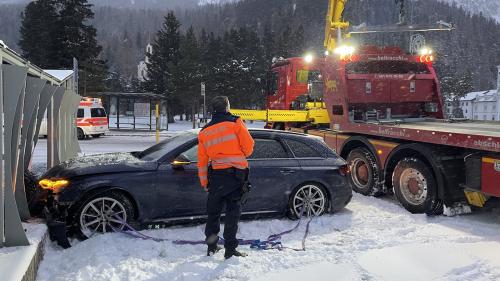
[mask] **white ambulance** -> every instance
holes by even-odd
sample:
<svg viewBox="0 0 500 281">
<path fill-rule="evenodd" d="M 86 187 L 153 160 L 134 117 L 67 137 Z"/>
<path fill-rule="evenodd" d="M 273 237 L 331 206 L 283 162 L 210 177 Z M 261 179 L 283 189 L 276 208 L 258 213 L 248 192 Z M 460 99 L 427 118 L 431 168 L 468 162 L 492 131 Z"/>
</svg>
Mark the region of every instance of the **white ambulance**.
<svg viewBox="0 0 500 281">
<path fill-rule="evenodd" d="M 108 121 L 107 115 L 105 110 L 100 99 L 96 98 L 83 98 L 80 102 L 79 107 L 77 113 L 77 135 L 79 140 L 82 140 L 91 136 L 97 138 L 101 136 L 106 134 L 109 130 Z M 47 138 L 47 118 L 45 117 L 42 122 L 39 135 Z"/>
</svg>

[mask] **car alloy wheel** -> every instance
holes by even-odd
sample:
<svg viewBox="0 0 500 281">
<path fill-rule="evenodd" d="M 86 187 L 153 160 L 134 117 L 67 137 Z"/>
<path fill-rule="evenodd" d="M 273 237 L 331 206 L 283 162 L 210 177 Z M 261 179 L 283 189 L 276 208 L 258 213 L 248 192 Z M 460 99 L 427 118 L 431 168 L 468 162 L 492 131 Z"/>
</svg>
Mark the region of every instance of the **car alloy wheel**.
<svg viewBox="0 0 500 281">
<path fill-rule="evenodd" d="M 324 191 L 319 187 L 315 185 L 311 184 L 306 184 L 298 189 L 295 193 L 292 200 L 292 209 L 296 217 L 300 217 L 301 215 L 314 216 L 318 216 L 324 213 L 327 205 L 327 200 Z"/>
<path fill-rule="evenodd" d="M 83 208 L 80 214 L 80 226 L 82 234 L 89 238 L 99 233 L 103 233 L 112 232 L 116 229 L 123 230 L 127 220 L 127 212 L 123 204 L 114 198 L 106 197 L 99 197 L 88 202 Z"/>
</svg>

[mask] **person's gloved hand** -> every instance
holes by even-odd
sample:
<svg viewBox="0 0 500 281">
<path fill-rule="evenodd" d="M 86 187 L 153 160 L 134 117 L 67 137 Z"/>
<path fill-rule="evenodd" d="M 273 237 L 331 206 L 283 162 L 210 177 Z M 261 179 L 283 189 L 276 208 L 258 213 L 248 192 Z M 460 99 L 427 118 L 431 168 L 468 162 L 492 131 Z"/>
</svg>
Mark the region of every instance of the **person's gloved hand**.
<svg viewBox="0 0 500 281">
<path fill-rule="evenodd" d="M 208 186 L 202 186 L 203 189 L 207 192 L 209 192 L 209 190 Z"/>
</svg>

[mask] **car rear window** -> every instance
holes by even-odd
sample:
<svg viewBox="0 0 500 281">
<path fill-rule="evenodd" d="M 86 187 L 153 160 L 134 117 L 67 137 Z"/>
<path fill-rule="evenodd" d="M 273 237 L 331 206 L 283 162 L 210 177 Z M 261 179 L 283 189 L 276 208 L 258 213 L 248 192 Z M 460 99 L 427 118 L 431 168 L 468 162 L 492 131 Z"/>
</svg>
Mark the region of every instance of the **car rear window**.
<svg viewBox="0 0 500 281">
<path fill-rule="evenodd" d="M 91 108 L 91 117 L 106 117 L 106 114 L 104 109 L 102 108 Z"/>
<path fill-rule="evenodd" d="M 250 157 L 250 159 L 270 159 L 285 158 L 289 158 L 287 153 L 284 147 L 279 141 L 270 139 L 255 139 L 255 142 L 253 154 Z"/>
<path fill-rule="evenodd" d="M 78 108 L 77 114 L 77 118 L 84 118 L 84 109 L 80 108 L 79 110 Z"/>
<path fill-rule="evenodd" d="M 298 158 L 310 158 L 321 157 L 321 154 L 309 145 L 300 141 L 288 139 L 287 138 L 286 142 L 292 151 L 295 157 Z"/>
</svg>

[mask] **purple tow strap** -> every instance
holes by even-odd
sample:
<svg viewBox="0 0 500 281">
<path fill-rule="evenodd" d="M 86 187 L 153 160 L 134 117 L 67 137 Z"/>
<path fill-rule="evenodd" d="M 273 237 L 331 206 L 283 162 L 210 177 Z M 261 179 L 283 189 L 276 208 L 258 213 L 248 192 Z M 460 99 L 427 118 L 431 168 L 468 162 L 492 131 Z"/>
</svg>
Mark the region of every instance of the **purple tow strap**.
<svg viewBox="0 0 500 281">
<path fill-rule="evenodd" d="M 298 229 L 302 221 L 303 209 L 302 209 L 299 221 L 297 223 L 293 228 L 279 233 L 268 236 L 267 240 L 261 241 L 259 239 L 239 240 L 239 245 L 251 245 L 251 248 L 264 250 L 275 249 L 281 250 L 286 249 L 297 251 L 305 251 L 306 247 L 305 248 L 306 240 L 310 231 L 310 224 L 312 221 L 312 217 L 310 217 L 306 225 L 306 229 L 302 241 L 302 248 L 298 249 L 282 246 L 281 242 L 276 240 L 280 240 L 283 235 L 289 234 Z M 177 245 L 203 245 L 207 242 L 203 240 L 170 240 L 153 237 L 142 233 L 136 230 L 121 218 L 115 215 L 114 218 L 131 231 L 125 231 L 125 230 L 116 228 L 110 225 L 113 231 L 127 235 L 131 237 L 159 242 L 171 242 Z M 218 244 L 223 245 L 225 240 L 219 236 Z"/>
</svg>

